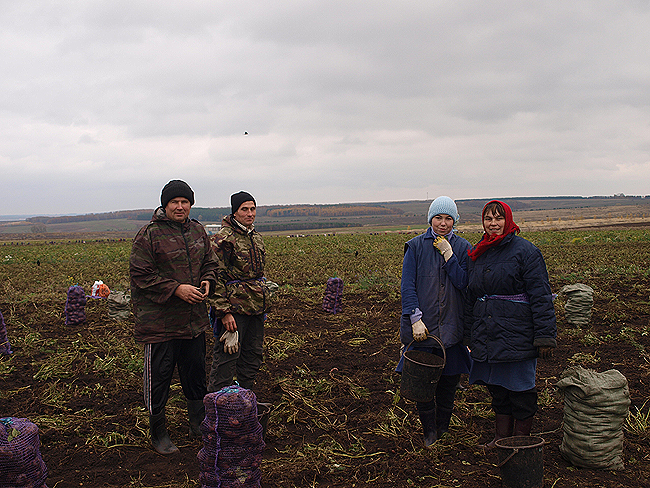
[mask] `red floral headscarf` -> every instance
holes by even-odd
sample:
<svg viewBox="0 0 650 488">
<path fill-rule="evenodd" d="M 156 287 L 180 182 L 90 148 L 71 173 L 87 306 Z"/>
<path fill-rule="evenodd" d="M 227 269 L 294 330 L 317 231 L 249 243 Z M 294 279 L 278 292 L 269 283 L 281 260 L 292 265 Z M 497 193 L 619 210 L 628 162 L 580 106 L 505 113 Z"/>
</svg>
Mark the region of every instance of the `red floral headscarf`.
<svg viewBox="0 0 650 488">
<path fill-rule="evenodd" d="M 484 234 L 482 238 L 473 250 L 468 251 L 469 257 L 474 261 L 489 248 L 498 244 L 508 235 L 512 233 L 519 233 L 520 229 L 514 221 L 511 208 L 506 203 L 496 200 L 492 200 L 485 205 L 482 212 L 482 222 L 484 217 L 487 206 L 493 203 L 499 203 L 504 209 L 505 224 L 503 233 L 500 235 L 495 235 L 489 236 L 484 227 Z"/>
</svg>

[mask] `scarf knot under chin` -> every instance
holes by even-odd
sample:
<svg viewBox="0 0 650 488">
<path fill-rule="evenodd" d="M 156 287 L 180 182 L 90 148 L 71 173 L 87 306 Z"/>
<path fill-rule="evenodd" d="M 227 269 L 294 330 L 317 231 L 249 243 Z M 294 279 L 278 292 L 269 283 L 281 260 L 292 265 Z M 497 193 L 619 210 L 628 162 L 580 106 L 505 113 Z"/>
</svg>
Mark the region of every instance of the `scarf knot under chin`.
<svg viewBox="0 0 650 488">
<path fill-rule="evenodd" d="M 485 208 L 491 203 L 497 202 L 501 204 L 504 209 L 505 215 L 504 214 L 505 221 L 504 230 L 501 235 L 489 235 L 485 231 L 479 243 L 474 248 L 473 250 L 468 251 L 468 256 L 474 261 L 488 249 L 499 244 L 507 235 L 514 233 L 519 233 L 520 229 L 513 219 L 511 208 L 506 203 L 496 200 L 492 200 L 484 206 L 482 214 L 482 221 L 485 214 Z"/>
</svg>

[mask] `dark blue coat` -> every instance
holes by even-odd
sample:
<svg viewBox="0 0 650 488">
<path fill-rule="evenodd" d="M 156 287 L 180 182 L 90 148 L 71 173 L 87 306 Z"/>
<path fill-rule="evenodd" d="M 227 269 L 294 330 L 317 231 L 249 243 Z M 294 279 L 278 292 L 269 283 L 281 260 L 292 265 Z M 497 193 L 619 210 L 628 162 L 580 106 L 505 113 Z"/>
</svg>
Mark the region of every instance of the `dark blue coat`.
<svg viewBox="0 0 650 488">
<path fill-rule="evenodd" d="M 488 249 L 474 261 L 469 260 L 468 304 L 465 321 L 465 340 L 469 342 L 472 358 L 477 361 L 500 362 L 511 362 L 536 358 L 538 346 L 556 347 L 556 322 L 552 295 L 545 263 L 541 252 L 535 245 L 513 233 L 505 237 L 500 244 Z M 487 295 L 517 295 L 524 293 L 528 294 L 529 304 L 500 299 L 481 299 Z"/>
<path fill-rule="evenodd" d="M 465 289 L 467 284 L 467 263 L 469 259 L 467 252 L 471 247 L 470 242 L 454 234 L 448 238 L 453 250 L 453 255 L 446 263 L 443 257 L 433 245 L 434 238 L 430 226 L 426 232 L 406 242 L 401 285 L 402 311 L 400 327 L 400 339 L 403 344 L 409 344 L 413 339 L 410 316 L 418 307 L 422 313 L 422 319 L 430 333 L 440 338 L 446 348 L 463 341 Z M 432 339 L 417 343 L 420 346 L 440 346 Z"/>
</svg>

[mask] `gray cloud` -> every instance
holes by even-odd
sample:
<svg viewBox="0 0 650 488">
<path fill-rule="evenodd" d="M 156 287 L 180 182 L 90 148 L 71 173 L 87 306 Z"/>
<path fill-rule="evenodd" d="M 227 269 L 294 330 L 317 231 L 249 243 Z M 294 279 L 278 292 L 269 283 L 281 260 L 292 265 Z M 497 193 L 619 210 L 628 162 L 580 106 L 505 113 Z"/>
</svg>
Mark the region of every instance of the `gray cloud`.
<svg viewBox="0 0 650 488">
<path fill-rule="evenodd" d="M 443 193 L 458 199 L 526 195 L 646 194 L 650 178 L 650 130 L 649 4 L 645 1 L 595 1 L 523 3 L 518 1 L 474 2 L 303 1 L 263 2 L 190 1 L 186 2 L 103 1 L 91 2 L 36 0 L 32 2 L 3 2 L 0 25 L 2 76 L 0 80 L 0 189 L 6 200 L 1 214 L 90 212 L 149 207 L 157 203 L 161 187 L 171 178 L 185 178 L 195 189 L 199 206 L 225 206 L 231 193 L 243 188 L 253 192 L 260 203 L 321 203 L 432 198 Z"/>
</svg>

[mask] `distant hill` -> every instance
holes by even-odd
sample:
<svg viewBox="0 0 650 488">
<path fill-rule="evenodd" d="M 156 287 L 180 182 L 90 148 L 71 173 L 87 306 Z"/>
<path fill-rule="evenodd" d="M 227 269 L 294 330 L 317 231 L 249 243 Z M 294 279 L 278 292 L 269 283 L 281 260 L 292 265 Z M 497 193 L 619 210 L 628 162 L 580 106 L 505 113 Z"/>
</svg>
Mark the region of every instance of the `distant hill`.
<svg viewBox="0 0 650 488">
<path fill-rule="evenodd" d="M 256 227 L 262 232 L 272 232 L 276 233 L 361 228 L 368 230 L 424 229 L 430 200 L 411 200 L 407 201 L 349 203 L 322 205 L 280 205 L 258 206 Z M 608 218 L 650 220 L 650 196 L 615 196 L 575 197 L 571 196 L 503 198 L 512 208 L 517 222 L 530 228 L 550 222 L 573 221 L 575 226 L 595 225 L 594 219 L 604 219 Z M 154 209 L 140 209 L 98 213 L 61 216 L 34 216 L 22 220 L 0 221 L 0 234 L 6 239 L 9 235 L 16 236 L 48 237 L 48 235 L 85 234 L 89 235 L 106 234 L 123 237 L 132 237 L 152 216 Z M 488 199 L 456 199 L 460 215 L 460 226 L 480 226 L 481 211 Z M 230 213 L 230 207 L 193 207 L 190 216 L 204 223 L 219 223 L 224 216 Z"/>
</svg>

